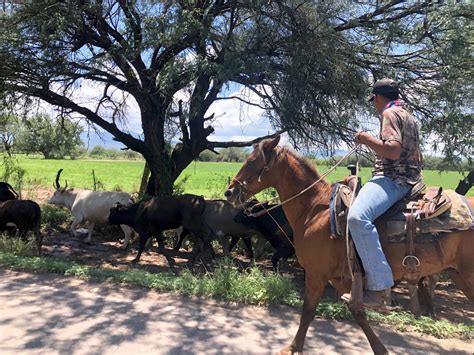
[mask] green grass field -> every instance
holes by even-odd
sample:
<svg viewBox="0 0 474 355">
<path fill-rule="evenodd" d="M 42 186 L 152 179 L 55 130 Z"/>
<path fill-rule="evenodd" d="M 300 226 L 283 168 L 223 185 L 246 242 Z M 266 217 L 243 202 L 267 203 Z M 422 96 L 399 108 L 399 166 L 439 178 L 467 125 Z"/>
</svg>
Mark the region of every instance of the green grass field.
<svg viewBox="0 0 474 355">
<path fill-rule="evenodd" d="M 93 185 L 92 169 L 95 173 L 96 179 L 102 184 L 101 188 L 105 190 L 119 190 L 131 192 L 138 191 L 140 181 L 144 166 L 144 161 L 137 161 L 115 160 L 111 161 L 103 160 L 48 160 L 33 158 L 18 157 L 19 165 L 27 171 L 24 179 L 28 187 L 41 186 L 51 186 L 59 169 L 64 168 L 61 179 L 62 184 L 66 179 L 71 187 L 92 189 Z M 178 181 L 186 178 L 184 188 L 185 192 L 204 196 L 210 198 L 221 198 L 230 178 L 236 174 L 242 164 L 236 163 L 194 162 L 182 173 Z M 423 175 L 428 186 L 442 186 L 446 189 L 454 189 L 462 177 L 461 173 L 451 172 L 424 171 Z M 328 176 L 327 181 L 332 182 L 338 181 L 348 174 L 348 169 L 340 167 Z M 363 182 L 367 181 L 371 175 L 371 168 L 363 168 L 360 174 Z M 322 172 L 327 170 L 326 165 L 318 169 Z M 467 194 L 474 197 L 474 188 Z"/>
</svg>

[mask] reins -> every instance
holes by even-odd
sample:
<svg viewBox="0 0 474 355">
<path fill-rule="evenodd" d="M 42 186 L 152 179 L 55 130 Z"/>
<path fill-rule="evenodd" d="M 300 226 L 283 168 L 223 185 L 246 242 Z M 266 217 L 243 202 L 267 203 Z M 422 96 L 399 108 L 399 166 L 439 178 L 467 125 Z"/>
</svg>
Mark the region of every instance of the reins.
<svg viewBox="0 0 474 355">
<path fill-rule="evenodd" d="M 258 217 L 266 213 L 295 199 L 303 194 L 309 190 L 326 177 L 337 168 L 340 164 L 357 150 L 359 144 L 357 144 L 348 152 L 333 166 L 323 174 L 320 177 L 320 178 L 307 187 L 296 194 L 285 200 L 267 209 L 264 208 L 263 210 L 255 213 L 249 213 L 246 215 L 254 217 Z M 263 203 L 259 203 L 251 207 L 262 205 L 263 207 Z M 274 198 L 266 202 L 277 200 L 276 199 L 278 198 Z"/>
<path fill-rule="evenodd" d="M 252 206 L 252 210 L 256 206 L 262 206 L 263 209 L 261 211 L 254 213 L 250 212 L 245 214 L 248 216 L 253 217 L 258 217 L 264 214 L 268 214 L 273 221 L 278 227 L 292 246 L 294 248 L 295 248 L 292 240 L 291 239 L 271 214 L 270 211 L 289 202 L 294 199 L 300 196 L 306 192 L 327 176 L 333 171 L 346 159 L 357 150 L 359 144 L 357 144 L 347 153 L 332 167 L 323 174 L 322 174 L 320 178 L 304 189 L 291 197 L 267 209 L 264 205 L 265 201 Z M 356 178 L 358 179 L 359 162 L 357 160 L 356 167 Z M 355 193 L 353 194 L 351 200 L 351 206 L 353 201 Z M 265 202 L 267 202 L 277 200 L 274 198 Z M 267 171 L 269 169 L 266 165 L 262 170 L 263 171 L 266 167 Z M 352 274 L 352 269 L 350 268 L 351 276 Z M 348 235 L 347 231 L 345 235 Z M 244 185 L 239 182 L 242 186 Z"/>
</svg>

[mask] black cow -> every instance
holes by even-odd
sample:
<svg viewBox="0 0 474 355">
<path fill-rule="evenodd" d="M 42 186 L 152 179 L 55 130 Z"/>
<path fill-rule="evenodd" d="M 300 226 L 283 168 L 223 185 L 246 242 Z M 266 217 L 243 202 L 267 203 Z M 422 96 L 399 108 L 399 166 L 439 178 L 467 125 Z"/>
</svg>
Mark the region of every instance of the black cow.
<svg viewBox="0 0 474 355">
<path fill-rule="evenodd" d="M 239 212 L 234 219 L 236 222 L 241 223 L 261 233 L 266 240 L 270 243 L 275 250 L 271 260 L 274 270 L 277 270 L 278 263 L 279 259 L 283 257 L 286 258 L 291 257 L 295 252 L 292 244 L 293 240 L 293 233 L 281 206 L 280 206 L 258 217 L 247 216 L 244 211 Z M 270 209 L 273 205 L 266 203 L 257 206 L 255 201 L 251 201 L 246 207 L 251 210 L 252 213 L 256 213 L 265 209 Z M 284 230 L 285 234 L 279 229 L 278 224 Z"/>
<path fill-rule="evenodd" d="M 20 238 L 25 239 L 28 231 L 32 231 L 35 235 L 36 243 L 39 255 L 41 254 L 42 236 L 40 232 L 41 218 L 41 210 L 39 206 L 36 202 L 28 200 L 11 200 L 0 203 L 0 230 L 3 231 L 8 230 L 14 227 L 18 229 L 18 234 Z"/>
<path fill-rule="evenodd" d="M 10 200 L 15 200 L 19 197 L 11 185 L 6 182 L 0 182 L 0 202 L 2 202 Z"/>
<path fill-rule="evenodd" d="M 229 253 L 238 241 L 241 237 L 247 247 L 247 251 L 250 258 L 254 259 L 253 249 L 251 243 L 251 236 L 259 233 L 248 226 L 234 222 L 234 217 L 244 209 L 242 208 L 235 207 L 226 200 L 218 200 L 205 200 L 206 207 L 202 215 L 202 221 L 209 227 L 212 232 L 212 237 L 216 237 L 220 240 L 224 253 L 227 257 L 231 257 Z M 179 250 L 184 238 L 187 234 L 184 229 L 174 249 Z M 232 236 L 232 242 L 230 246 L 228 246 L 227 236 Z"/>
<path fill-rule="evenodd" d="M 109 221 L 110 224 L 125 224 L 135 229 L 139 235 L 139 250 L 137 256 L 132 262 L 135 263 L 139 261 L 147 241 L 150 237 L 155 236 L 158 242 L 160 252 L 165 255 L 170 265 L 174 263 L 173 259 L 166 254 L 164 248 L 162 231 L 171 229 L 175 229 L 181 226 L 186 230 L 190 231 L 201 239 L 209 252 L 210 248 L 210 238 L 212 233 L 209 229 L 201 220 L 201 216 L 205 208 L 204 197 L 188 194 L 177 196 L 167 196 L 159 197 L 125 206 L 118 205 L 110 210 Z"/>
</svg>

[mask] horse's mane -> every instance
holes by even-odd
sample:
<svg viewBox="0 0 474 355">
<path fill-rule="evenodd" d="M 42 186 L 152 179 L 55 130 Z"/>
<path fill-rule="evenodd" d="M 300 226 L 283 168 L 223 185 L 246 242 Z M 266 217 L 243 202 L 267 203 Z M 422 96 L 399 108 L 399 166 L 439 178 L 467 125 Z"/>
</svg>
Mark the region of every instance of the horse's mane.
<svg viewBox="0 0 474 355">
<path fill-rule="evenodd" d="M 319 179 L 321 175 L 318 170 L 316 166 L 307 158 L 302 156 L 296 152 L 292 149 L 286 146 L 280 148 L 277 154 L 281 157 L 288 155 L 292 156 L 298 163 L 306 175 L 314 178 Z M 326 183 L 325 179 L 321 180 Z"/>
</svg>

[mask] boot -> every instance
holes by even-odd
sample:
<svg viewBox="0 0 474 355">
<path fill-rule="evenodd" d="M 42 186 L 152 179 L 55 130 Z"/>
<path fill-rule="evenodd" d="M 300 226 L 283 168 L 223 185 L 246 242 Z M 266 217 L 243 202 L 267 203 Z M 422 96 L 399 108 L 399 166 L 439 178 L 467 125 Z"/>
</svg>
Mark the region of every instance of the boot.
<svg viewBox="0 0 474 355">
<path fill-rule="evenodd" d="M 387 313 L 391 311 L 386 304 L 386 290 L 375 291 L 369 290 L 365 290 L 364 293 L 362 303 L 364 308 L 369 309 L 376 311 L 380 313 Z M 345 302 L 350 306 L 352 302 L 351 293 L 341 295 L 341 300 Z"/>
</svg>

